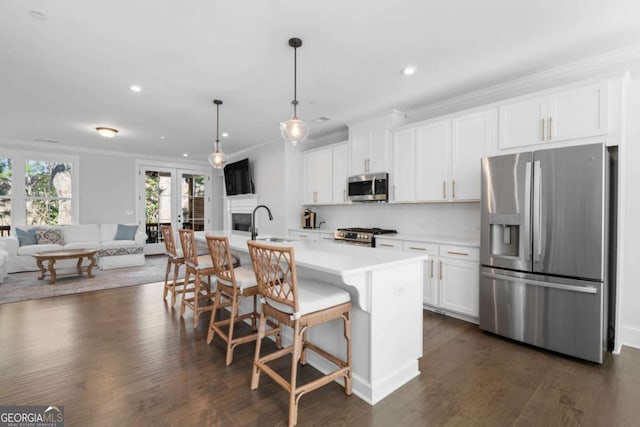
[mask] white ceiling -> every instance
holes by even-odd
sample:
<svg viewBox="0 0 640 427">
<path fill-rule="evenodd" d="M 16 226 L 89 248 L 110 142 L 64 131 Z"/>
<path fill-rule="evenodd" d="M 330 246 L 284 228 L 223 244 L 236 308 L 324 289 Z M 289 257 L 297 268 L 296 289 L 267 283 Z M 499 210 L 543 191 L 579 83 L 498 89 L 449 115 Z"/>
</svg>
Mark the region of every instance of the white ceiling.
<svg viewBox="0 0 640 427">
<path fill-rule="evenodd" d="M 280 138 L 278 123 L 288 118 L 293 94 L 293 50 L 286 42 L 294 35 L 304 40 L 298 52 L 298 80 L 299 116 L 308 122 L 322 115 L 332 118 L 329 122 L 312 125 L 312 137 L 336 131 L 350 121 L 366 115 L 396 108 L 406 111 L 456 95 L 640 42 L 640 0 L 406 0 L 402 1 L 350 0 L 299 1 L 291 0 L 193 0 L 189 1 L 125 0 L 93 1 L 81 0 L 0 0 L 0 138 L 28 141 L 53 140 L 63 145 L 146 154 L 178 159 L 188 152 L 191 159 L 204 159 L 212 151 L 216 128 L 214 98 L 221 99 L 221 130 L 231 135 L 223 141 L 223 151 L 230 153 Z M 96 135 L 95 126 L 112 126 L 121 130 L 117 137 L 109 141 Z M 409 78 L 400 74 L 405 65 L 417 65 L 418 72 Z M 137 94 L 128 90 L 132 83 L 145 88 Z M 33 19 L 32 10 L 46 14 L 45 20 Z"/>
</svg>

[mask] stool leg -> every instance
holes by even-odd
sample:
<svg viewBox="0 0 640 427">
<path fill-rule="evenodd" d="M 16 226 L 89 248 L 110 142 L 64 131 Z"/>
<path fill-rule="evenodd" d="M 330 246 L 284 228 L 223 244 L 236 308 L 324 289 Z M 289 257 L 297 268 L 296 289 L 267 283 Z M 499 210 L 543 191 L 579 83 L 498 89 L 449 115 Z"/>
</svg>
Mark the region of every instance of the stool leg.
<svg viewBox="0 0 640 427">
<path fill-rule="evenodd" d="M 346 340 L 347 348 L 347 358 L 346 363 L 349 368 L 348 375 L 345 376 L 344 384 L 345 394 L 350 396 L 352 393 L 352 352 L 351 331 L 350 316 L 350 312 L 346 312 L 343 316 L 344 322 L 344 335 Z"/>
<path fill-rule="evenodd" d="M 261 370 L 258 366 L 258 362 L 260 358 L 260 352 L 262 339 L 265 337 L 266 325 L 266 317 L 262 311 L 260 318 L 258 329 L 258 338 L 257 336 L 252 372 L 250 388 L 254 390 L 258 388 Z"/>
<path fill-rule="evenodd" d="M 177 291 L 176 289 L 179 272 L 180 264 L 178 263 L 174 263 L 174 272 L 173 276 L 172 293 L 173 293 L 172 298 L 172 303 L 171 301 L 172 306 L 174 306 L 176 301 L 176 297 Z M 183 287 L 183 292 L 184 290 L 184 285 Z"/>
<path fill-rule="evenodd" d="M 215 331 L 214 327 L 215 321 L 215 317 L 219 307 L 220 301 L 221 296 L 220 295 L 221 291 L 219 286 L 215 294 L 214 301 L 213 310 L 212 308 L 208 332 L 207 337 L 207 344 L 211 343 L 215 335 Z"/>
<path fill-rule="evenodd" d="M 232 342 L 234 329 L 235 319 L 237 315 L 238 311 L 238 301 L 235 295 L 232 298 L 232 304 L 231 309 L 229 326 L 228 333 L 227 347 L 226 358 L 226 365 L 228 366 L 232 363 L 233 355 L 233 350 L 234 348 Z"/>
<path fill-rule="evenodd" d="M 300 331 L 300 323 L 298 319 L 294 323 L 291 366 L 290 388 L 289 405 L 289 426 L 291 427 L 297 424 L 298 409 L 297 388 L 297 377 L 298 363 L 301 356 L 302 338 L 304 331 Z"/>
<path fill-rule="evenodd" d="M 183 317 L 184 315 L 185 310 L 186 306 L 187 290 L 186 285 L 183 290 L 181 302 L 180 316 Z M 185 274 L 185 284 L 188 283 L 190 274 L 188 269 L 186 269 Z"/>
<path fill-rule="evenodd" d="M 170 258 L 167 255 L 167 263 L 166 267 L 164 285 L 163 294 L 163 298 L 166 299 L 168 291 L 169 286 L 168 281 L 168 279 L 172 263 Z"/>
<path fill-rule="evenodd" d="M 200 275 L 197 273 L 195 273 L 195 285 L 194 302 L 193 300 L 194 307 L 193 328 L 196 329 L 197 327 L 198 320 L 199 316 L 199 300 L 201 285 Z"/>
</svg>

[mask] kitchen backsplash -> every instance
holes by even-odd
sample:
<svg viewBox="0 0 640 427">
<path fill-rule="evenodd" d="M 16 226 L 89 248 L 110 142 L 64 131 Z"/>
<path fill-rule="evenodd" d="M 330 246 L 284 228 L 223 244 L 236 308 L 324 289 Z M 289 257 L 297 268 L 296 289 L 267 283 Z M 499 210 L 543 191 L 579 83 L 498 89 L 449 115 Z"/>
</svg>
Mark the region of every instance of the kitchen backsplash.
<svg viewBox="0 0 640 427">
<path fill-rule="evenodd" d="M 400 233 L 460 237 L 474 237 L 479 238 L 480 218 L 480 203 L 474 203 L 392 204 L 376 203 L 367 203 L 336 206 L 312 206 L 311 209 L 317 212 L 317 224 L 324 220 L 326 222 L 320 227 L 332 230 L 342 227 L 376 227 L 394 229 Z"/>
</svg>

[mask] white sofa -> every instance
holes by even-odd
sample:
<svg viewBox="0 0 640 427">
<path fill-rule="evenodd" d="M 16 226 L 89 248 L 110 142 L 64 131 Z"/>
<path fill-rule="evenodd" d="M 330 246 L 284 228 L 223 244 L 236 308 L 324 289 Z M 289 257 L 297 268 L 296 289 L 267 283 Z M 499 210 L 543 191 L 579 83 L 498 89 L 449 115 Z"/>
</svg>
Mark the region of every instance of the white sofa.
<svg viewBox="0 0 640 427">
<path fill-rule="evenodd" d="M 0 250 L 7 251 L 6 270 L 9 273 L 38 270 L 33 254 L 37 252 L 65 249 L 98 249 L 98 267 L 103 270 L 123 267 L 140 266 L 145 264 L 144 249 L 147 236 L 139 227 L 133 240 L 115 240 L 119 224 L 78 224 L 76 225 L 46 226 L 23 226 L 19 225 L 11 227 L 11 236 L 0 238 Z M 58 244 L 48 243 L 21 246 L 18 238 L 15 234 L 15 229 L 28 230 L 35 227 L 41 229 L 53 229 L 60 230 L 64 240 Z M 68 259 L 70 265 L 76 262 Z"/>
</svg>

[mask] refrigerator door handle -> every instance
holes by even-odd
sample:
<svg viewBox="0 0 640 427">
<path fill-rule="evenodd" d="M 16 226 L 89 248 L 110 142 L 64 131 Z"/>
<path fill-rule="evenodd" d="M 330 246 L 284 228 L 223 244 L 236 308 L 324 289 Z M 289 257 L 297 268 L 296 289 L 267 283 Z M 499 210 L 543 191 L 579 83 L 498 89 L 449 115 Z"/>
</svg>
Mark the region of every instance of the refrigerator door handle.
<svg viewBox="0 0 640 427">
<path fill-rule="evenodd" d="M 551 288 L 561 290 L 583 293 L 595 294 L 599 291 L 597 288 L 589 286 L 579 286 L 555 283 L 517 277 L 499 274 L 488 273 L 483 271 L 481 274 L 486 277 L 493 279 L 496 279 L 522 283 L 529 285 Z"/>
<path fill-rule="evenodd" d="M 542 212 L 541 189 L 541 168 L 540 161 L 536 160 L 534 163 L 534 167 L 533 204 L 534 204 L 533 211 L 534 219 L 533 223 L 534 231 L 534 262 L 538 263 L 541 261 L 542 249 L 542 232 L 541 228 L 542 224 L 541 216 Z"/>
<path fill-rule="evenodd" d="M 531 261 L 531 200 L 531 162 L 525 162 L 525 180 L 524 203 L 524 218 L 523 225 L 524 237 L 523 241 L 525 260 Z"/>
</svg>

